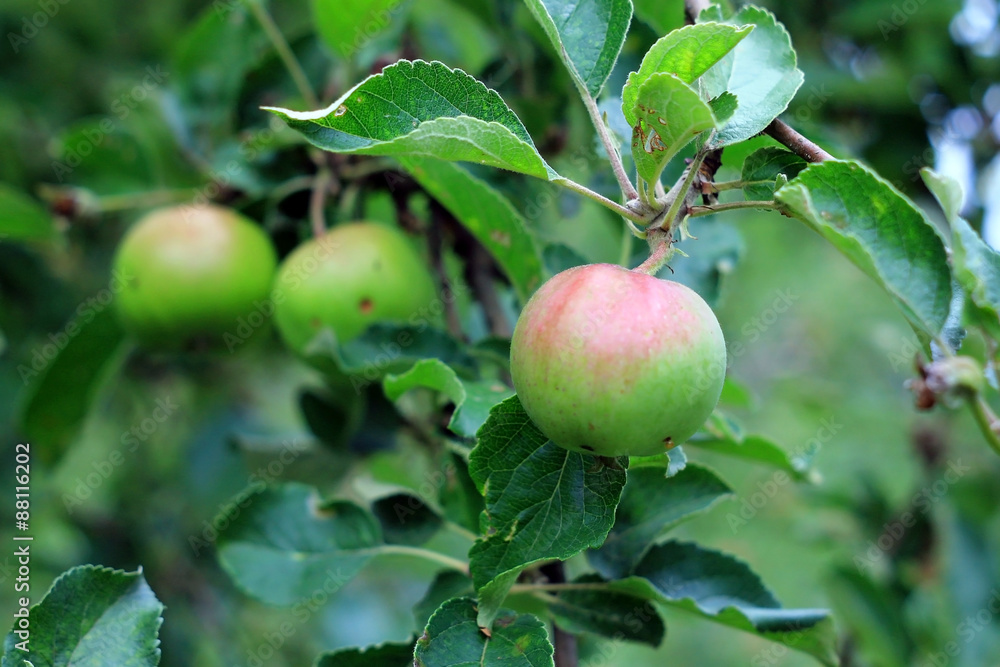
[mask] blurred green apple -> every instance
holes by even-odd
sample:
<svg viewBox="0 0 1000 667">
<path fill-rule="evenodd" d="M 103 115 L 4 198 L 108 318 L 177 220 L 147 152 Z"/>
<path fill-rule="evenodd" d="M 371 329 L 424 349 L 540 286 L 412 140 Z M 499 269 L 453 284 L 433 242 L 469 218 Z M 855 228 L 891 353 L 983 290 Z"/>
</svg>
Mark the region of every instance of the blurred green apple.
<svg viewBox="0 0 1000 667">
<path fill-rule="evenodd" d="M 116 310 L 125 329 L 145 347 L 164 350 L 214 350 L 226 347 L 233 351 L 236 345 L 268 327 L 268 311 L 273 308 L 268 299 L 277 264 L 276 254 L 267 235 L 256 224 L 232 210 L 213 205 L 165 207 L 147 214 L 129 229 L 118 248 L 113 265 L 116 278 L 123 284 L 115 299 Z"/>
</svg>

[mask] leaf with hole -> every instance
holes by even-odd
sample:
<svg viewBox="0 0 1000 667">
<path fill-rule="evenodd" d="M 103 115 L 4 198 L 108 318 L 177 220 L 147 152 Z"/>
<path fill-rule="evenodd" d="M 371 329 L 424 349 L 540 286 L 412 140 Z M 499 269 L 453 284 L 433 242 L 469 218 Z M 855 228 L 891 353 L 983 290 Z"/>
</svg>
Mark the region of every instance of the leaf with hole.
<svg viewBox="0 0 1000 667">
<path fill-rule="evenodd" d="M 739 27 L 712 22 L 688 26 L 672 32 L 658 40 L 646 53 L 637 71 L 630 73 L 622 92 L 622 110 L 629 124 L 633 127 L 638 119 L 635 107 L 638 100 L 640 88 L 653 74 L 662 73 L 672 74 L 685 83 L 691 84 L 728 53 L 752 31 L 752 26 Z"/>
<path fill-rule="evenodd" d="M 553 667 L 553 648 L 548 639 L 548 633 L 543 623 L 535 616 L 507 611 L 499 612 L 491 633 L 484 633 L 477 622 L 476 600 L 470 598 L 458 598 L 446 602 L 434 613 L 417 643 L 414 654 L 414 664 L 423 667 L 459 667 L 477 665 L 484 667 Z"/>
<path fill-rule="evenodd" d="M 715 127 L 716 121 L 709 105 L 689 86 L 679 78 L 669 73 L 655 73 L 640 85 L 632 116 L 637 119 L 633 126 L 632 153 L 639 176 L 649 183 L 655 183 L 668 162 L 700 133 Z"/>
</svg>

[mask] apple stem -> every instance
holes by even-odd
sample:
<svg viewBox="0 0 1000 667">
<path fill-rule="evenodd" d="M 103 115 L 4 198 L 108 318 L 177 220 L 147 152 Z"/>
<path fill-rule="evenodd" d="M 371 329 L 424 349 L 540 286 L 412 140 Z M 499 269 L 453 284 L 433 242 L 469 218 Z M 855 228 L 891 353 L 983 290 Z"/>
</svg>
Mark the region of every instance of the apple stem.
<svg viewBox="0 0 1000 667">
<path fill-rule="evenodd" d="M 676 251 L 672 247 L 672 233 L 660 229 L 658 230 L 651 230 L 647 239 L 650 245 L 651 251 L 649 256 L 644 262 L 634 269 L 634 271 L 651 275 L 656 275 L 668 262 Z"/>
</svg>

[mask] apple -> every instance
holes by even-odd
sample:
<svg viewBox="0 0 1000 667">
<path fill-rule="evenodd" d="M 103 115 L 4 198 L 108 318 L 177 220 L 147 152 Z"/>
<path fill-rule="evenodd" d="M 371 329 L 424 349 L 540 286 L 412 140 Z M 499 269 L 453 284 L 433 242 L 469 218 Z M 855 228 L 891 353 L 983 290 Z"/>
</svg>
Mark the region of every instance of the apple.
<svg viewBox="0 0 1000 667">
<path fill-rule="evenodd" d="M 725 375 L 726 349 L 723 334 L 714 313 L 701 297 L 686 286 L 610 264 L 592 264 L 568 269 L 551 278 L 528 301 L 517 322 L 511 343 L 511 377 L 525 411 L 545 435 L 560 446 L 574 451 L 607 457 L 656 455 L 684 442 L 700 428 L 718 403 Z"/>
<path fill-rule="evenodd" d="M 124 328 L 146 347 L 167 350 L 213 350 L 227 346 L 233 351 L 233 341 L 241 342 L 266 328 L 269 293 L 277 265 L 277 257 L 269 238 L 259 226 L 233 210 L 213 205 L 190 205 L 158 209 L 144 216 L 129 229 L 117 250 L 113 264 L 115 275 L 123 285 L 115 300 L 115 307 Z"/>
<path fill-rule="evenodd" d="M 434 303 L 437 297 L 435 284 L 424 262 L 407 237 L 395 228 L 370 222 L 354 222 L 338 225 L 322 237 L 312 239 L 295 249 L 281 265 L 275 284 L 276 304 L 275 319 L 278 329 L 289 348 L 304 358 L 307 346 L 323 328 L 330 327 L 341 344 L 355 338 L 372 324 L 381 321 L 424 323 L 434 318 Z"/>
</svg>

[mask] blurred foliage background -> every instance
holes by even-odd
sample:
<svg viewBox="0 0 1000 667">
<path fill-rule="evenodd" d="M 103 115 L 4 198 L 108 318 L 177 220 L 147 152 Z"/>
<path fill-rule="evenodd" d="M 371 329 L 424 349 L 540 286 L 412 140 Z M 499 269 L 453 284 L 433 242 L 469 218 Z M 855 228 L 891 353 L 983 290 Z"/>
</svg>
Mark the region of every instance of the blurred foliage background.
<svg viewBox="0 0 1000 667">
<path fill-rule="evenodd" d="M 843 665 L 1000 665 L 1000 616 L 982 612 L 1000 591 L 1000 467 L 964 412 L 917 413 L 903 382 L 913 374 L 913 335 L 886 295 L 806 227 L 777 215 L 741 213 L 731 219 L 734 230 L 704 222 L 705 249 L 689 240 L 690 261 L 711 260 L 720 283 L 698 285 L 716 304 L 728 342 L 745 344 L 729 371 L 752 397 L 737 413 L 751 431 L 768 435 L 792 452 L 812 450 L 822 479 L 812 486 L 780 485 L 761 507 L 743 504 L 772 482 L 773 472 L 698 453 L 736 487 L 738 496 L 678 531 L 746 559 L 789 607 L 833 607 L 843 638 Z M 123 232 L 148 206 L 205 195 L 260 220 L 283 256 L 308 234 L 308 191 L 301 182 L 316 170 L 303 143 L 259 106 L 306 107 L 247 2 L 5 1 L 0 8 L 0 183 L 44 201 L 56 217 L 57 235 L 31 243 L 0 241 L 0 446 L 8 472 L 21 431 L 18 416 L 36 387 L 21 371 L 109 280 L 110 255 Z M 133 570 L 140 565 L 167 610 L 161 633 L 164 665 L 307 665 L 321 649 L 409 637 L 416 629 L 411 612 L 433 571 L 406 564 L 371 569 L 303 618 L 249 601 L 221 573 L 210 549 L 190 548 L 222 504 L 245 486 L 272 447 L 306 437 L 298 395 L 321 381 L 275 340 L 227 359 L 161 357 L 130 349 L 94 394 L 84 420 L 57 464 L 33 466 L 33 523 L 36 535 L 32 591 L 35 601 L 59 572 L 84 561 Z M 807 81 L 784 118 L 840 155 L 858 156 L 937 216 L 916 172 L 926 164 L 957 178 L 967 187 L 966 214 L 996 247 L 1000 241 L 1000 31 L 996 0 L 762 1 L 788 27 Z M 325 105 L 369 73 L 401 57 L 437 59 L 470 72 L 503 94 L 553 167 L 593 187 L 610 193 L 615 186 L 570 82 L 523 4 L 514 0 L 427 0 L 386 3 L 383 13 L 343 27 L 348 5 L 302 0 L 269 8 Z M 587 261 L 618 261 L 622 223 L 597 206 L 516 175 L 483 172 L 517 204 L 540 239 L 568 246 Z M 669 635 L 662 648 L 621 647 L 614 665 L 806 665 L 810 660 L 760 640 L 667 611 Z M 392 222 L 400 212 L 369 158 L 342 161 L 340 194 L 327 202 L 329 222 L 366 217 Z M 682 2 L 636 0 L 637 19 L 605 95 L 612 99 L 653 40 L 683 22 Z M 406 428 L 375 430 L 376 447 L 395 446 L 365 458 L 365 475 L 379 480 L 421 480 L 414 434 Z M 719 179 L 736 178 L 743 155 L 770 139 L 727 150 Z M 13 607 L 11 557 L 0 557 L 3 619 Z M 71 372 L 53 395 L 52 411 L 73 410 L 74 383 Z M 471 328 L 487 332 L 483 314 L 467 303 L 464 314 Z M 269 651 L 266 638 L 288 620 L 295 630 Z M 407 215 L 426 219 L 429 202 L 418 193 Z M 163 421 L 148 422 L 158 400 L 176 406 Z M 122 446 L 134 428 L 142 435 L 134 451 Z M 896 536 L 896 525 L 907 511 L 916 521 Z M 280 476 L 309 474 L 290 465 Z M 3 531 L 13 523 L 4 504 Z"/>
</svg>

